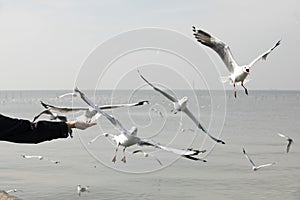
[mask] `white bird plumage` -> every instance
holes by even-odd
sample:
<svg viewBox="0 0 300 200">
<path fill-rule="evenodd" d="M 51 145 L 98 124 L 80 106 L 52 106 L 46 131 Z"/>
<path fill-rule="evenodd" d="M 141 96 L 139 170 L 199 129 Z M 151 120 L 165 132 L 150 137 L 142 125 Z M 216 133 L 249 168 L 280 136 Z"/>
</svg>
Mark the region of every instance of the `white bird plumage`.
<svg viewBox="0 0 300 200">
<path fill-rule="evenodd" d="M 146 152 L 142 150 L 139 149 L 132 152 L 134 154 L 140 153 L 144 155 L 144 157 L 149 158 L 147 157 L 152 157 L 162 166 L 163 165 L 161 161 L 155 156 L 152 154 Z"/>
<path fill-rule="evenodd" d="M 229 46 L 219 39 L 212 35 L 202 30 L 198 29 L 196 29 L 193 25 L 193 29 L 194 35 L 198 42 L 202 43 L 202 44 L 207 46 L 214 50 L 220 57 L 223 61 L 230 73 L 230 75 L 224 78 L 223 76 L 223 82 L 229 81 L 233 84 L 234 88 L 234 95 L 236 98 L 236 83 L 241 83 L 241 85 L 244 89 L 246 94 L 248 95 L 248 91 L 244 85 L 246 79 L 250 72 L 251 67 L 258 61 L 262 59 L 262 60 L 266 60 L 267 56 L 278 46 L 280 45 L 280 40 L 271 48 L 263 53 L 253 60 L 250 64 L 241 66 L 238 65 L 234 59 L 230 49 Z"/>
<path fill-rule="evenodd" d="M 175 149 L 163 146 L 159 144 L 142 139 L 136 135 L 138 130 L 137 127 L 133 127 L 129 130 L 126 129 L 121 123 L 118 119 L 111 115 L 110 115 L 102 110 L 89 99 L 77 88 L 75 88 L 75 91 L 79 93 L 83 101 L 87 103 L 88 105 L 92 107 L 104 116 L 118 129 L 121 134 L 117 135 L 114 135 L 109 133 L 105 133 L 104 136 L 108 137 L 109 136 L 115 141 L 117 145 L 116 150 L 114 156 L 112 160 L 114 163 L 116 160 L 116 154 L 118 150 L 119 146 L 123 146 L 123 158 L 121 159 L 125 164 L 126 160 L 125 151 L 127 147 L 129 147 L 133 145 L 146 146 L 150 146 L 171 152 L 175 153 Z M 189 159 L 195 160 L 194 157 L 190 158 L 190 156 L 197 155 L 202 151 L 197 150 L 190 149 L 186 150 L 177 150 L 180 151 L 180 155 Z M 203 162 L 205 162 L 204 159 Z"/>
<path fill-rule="evenodd" d="M 26 159 L 30 159 L 35 158 L 41 160 L 45 157 L 41 156 L 31 155 L 26 155 L 22 154 L 21 156 Z"/>
<path fill-rule="evenodd" d="M 138 72 L 141 78 L 152 87 L 152 88 L 160 93 L 168 99 L 173 103 L 175 113 L 181 111 L 185 113 L 197 126 L 200 129 L 206 134 L 213 140 L 219 143 L 225 144 L 225 142 L 212 136 L 201 124 L 199 121 L 187 107 L 188 97 L 183 97 L 182 99 L 178 99 L 160 89 L 156 87 L 145 78 L 138 70 Z"/>
<path fill-rule="evenodd" d="M 291 145 L 293 144 L 291 143 L 294 143 L 293 139 L 287 136 L 280 133 L 278 133 L 279 136 L 285 138 L 287 141 L 288 142 L 286 152 L 289 153 Z"/>
<path fill-rule="evenodd" d="M 264 167 L 266 167 L 271 166 L 275 164 L 275 162 L 270 163 L 257 166 L 255 164 L 246 152 L 245 148 L 243 148 L 243 153 L 247 159 L 248 159 L 252 166 L 252 170 L 255 171 L 256 171 Z"/>
<path fill-rule="evenodd" d="M 94 120 L 98 119 L 98 118 L 101 114 L 99 113 L 93 108 L 89 106 L 90 107 L 64 107 L 56 106 L 45 103 L 42 101 L 40 101 L 42 106 L 49 110 L 51 110 L 62 113 L 69 113 L 84 112 L 83 116 L 85 119 L 85 121 L 90 122 L 94 116 Z M 144 105 L 149 103 L 150 102 L 144 100 L 142 101 L 141 101 L 133 103 L 121 104 L 108 105 L 98 106 L 103 110 L 110 109 L 114 109 L 128 107 L 132 107 Z"/>
<path fill-rule="evenodd" d="M 79 183 L 77 186 L 77 192 L 80 197 L 81 195 L 81 193 L 84 192 L 89 192 L 89 186 L 85 186 L 85 187 L 80 185 Z"/>
</svg>

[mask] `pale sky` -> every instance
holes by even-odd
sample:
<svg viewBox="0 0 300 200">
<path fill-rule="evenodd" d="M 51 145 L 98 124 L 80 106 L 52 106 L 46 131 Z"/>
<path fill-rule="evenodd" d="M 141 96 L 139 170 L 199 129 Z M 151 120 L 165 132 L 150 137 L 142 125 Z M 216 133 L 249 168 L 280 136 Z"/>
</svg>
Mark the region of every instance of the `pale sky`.
<svg viewBox="0 0 300 200">
<path fill-rule="evenodd" d="M 248 89 L 282 89 L 299 90 L 300 86 L 299 72 L 300 20 L 300 1 L 294 0 L 281 1 L 267 0 L 200 0 L 190 1 L 168 0 L 109 0 L 105 1 L 87 0 L 0 0 L 0 6 L 0 70 L 0 90 L 35 90 L 72 89 L 76 83 L 83 87 L 93 89 L 95 82 L 99 88 L 106 89 L 115 88 L 116 80 L 122 84 L 117 87 L 122 89 L 137 87 L 143 83 L 136 74 L 135 67 L 139 65 L 150 65 L 156 63 L 152 71 L 143 68 L 144 75 L 149 79 L 154 81 L 165 80 L 169 87 L 180 88 L 185 88 L 187 84 L 175 79 L 182 75 L 182 70 L 176 67 L 182 62 L 173 58 L 165 62 L 157 63 L 159 59 L 151 60 L 151 56 L 139 55 L 139 52 L 125 56 L 115 64 L 115 73 L 107 71 L 108 75 L 101 80 L 96 76 L 89 78 L 84 76 L 83 80 L 77 82 L 80 70 L 90 57 L 103 42 L 113 40 L 114 37 L 132 30 L 137 30 L 149 27 L 165 29 L 185 37 L 193 52 L 185 52 L 189 54 L 196 54 L 199 48 L 200 63 L 196 63 L 202 74 L 200 82 L 192 72 L 186 71 L 185 79 L 189 79 L 189 84 L 196 83 L 195 87 L 203 89 L 207 88 L 203 82 L 207 82 L 209 89 L 223 89 L 218 77 L 228 75 L 227 69 L 215 52 L 195 41 L 190 27 L 194 25 L 205 30 L 221 39 L 230 46 L 234 56 L 239 64 L 246 64 L 276 43 L 277 39 L 282 39 L 281 45 L 271 53 L 266 61 L 260 61 L 253 69 L 250 76 L 252 80 L 247 83 Z M 106 60 L 106 54 L 96 55 L 100 65 L 102 59 Z M 137 35 L 137 41 L 147 40 L 147 35 Z M 164 38 L 158 36 L 156 41 L 152 38 L 150 42 L 165 42 Z M 174 40 L 171 45 L 176 45 L 180 49 L 184 44 Z M 178 74 L 166 76 L 169 67 Z M 112 44 L 108 42 L 107 50 L 117 49 Z M 162 52 L 155 52 L 166 60 L 168 56 Z M 121 50 L 128 41 L 119 44 Z M 225 89 L 232 89 L 231 85 L 225 84 Z M 123 68 L 119 72 L 118 65 Z M 84 85 L 84 81 L 92 83 Z M 99 66 L 100 70 L 105 67 Z"/>
</svg>

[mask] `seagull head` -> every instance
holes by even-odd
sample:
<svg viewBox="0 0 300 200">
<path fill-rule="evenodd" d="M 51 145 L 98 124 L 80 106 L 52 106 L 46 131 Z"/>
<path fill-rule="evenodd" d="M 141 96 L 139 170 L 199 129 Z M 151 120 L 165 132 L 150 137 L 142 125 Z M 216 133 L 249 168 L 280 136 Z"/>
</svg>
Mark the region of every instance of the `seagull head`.
<svg viewBox="0 0 300 200">
<path fill-rule="evenodd" d="M 136 136 L 137 135 L 137 131 L 138 131 L 137 127 L 133 126 L 129 131 L 129 132 L 131 135 L 135 135 Z"/>
<path fill-rule="evenodd" d="M 250 67 L 245 65 L 244 67 L 243 65 L 243 71 L 248 74 L 250 73 Z"/>
<path fill-rule="evenodd" d="M 186 97 L 184 97 L 178 101 L 182 104 L 188 102 L 189 98 L 188 100 L 188 97 L 184 96 Z"/>
</svg>

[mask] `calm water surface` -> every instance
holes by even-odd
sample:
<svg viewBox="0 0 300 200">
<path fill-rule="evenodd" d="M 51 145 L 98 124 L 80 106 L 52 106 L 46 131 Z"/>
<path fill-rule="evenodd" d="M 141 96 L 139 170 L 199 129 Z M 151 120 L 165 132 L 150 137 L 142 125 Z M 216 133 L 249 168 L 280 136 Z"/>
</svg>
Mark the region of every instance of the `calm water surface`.
<svg viewBox="0 0 300 200">
<path fill-rule="evenodd" d="M 131 155 L 132 151 L 141 148 L 134 146 L 127 149 L 127 164 L 120 162 L 123 153 L 120 148 L 115 165 L 111 161 L 114 153 L 115 147 L 110 141 L 101 137 L 89 146 L 88 142 L 103 132 L 118 133 L 105 118 L 99 117 L 98 125 L 85 131 L 75 131 L 74 138 L 62 139 L 35 145 L 16 144 L 5 142 L 0 142 L 0 186 L 4 191 L 15 188 L 25 191 L 13 194 L 24 199 L 139 199 L 281 199 L 300 199 L 300 148 L 298 144 L 300 140 L 300 91 L 250 91 L 249 96 L 245 96 L 242 91 L 238 92 L 238 98 L 234 99 L 231 91 L 226 92 L 188 91 L 176 91 L 177 97 L 189 96 L 189 106 L 213 135 L 221 137 L 227 145 L 215 145 L 199 131 L 193 132 L 189 131 L 181 132 L 181 128 L 195 128 L 194 124 L 184 115 L 171 113 L 169 103 L 161 96 L 152 91 L 141 91 L 137 92 L 125 91 L 114 92 L 108 91 L 99 91 L 95 93 L 91 91 L 86 93 L 99 105 L 115 103 L 133 102 L 139 100 L 150 100 L 152 104 L 137 108 L 115 110 L 111 112 L 129 129 L 133 124 L 139 128 L 139 136 L 157 141 L 163 144 L 178 148 L 184 148 L 191 147 L 201 149 L 207 149 L 209 153 L 204 156 L 208 163 L 202 163 L 194 162 L 169 153 L 149 148 L 144 149 L 160 159 L 163 164 L 163 168 L 151 157 L 145 158 L 141 155 Z M 52 104 L 68 106 L 77 105 L 84 106 L 81 100 L 68 98 L 59 101 L 54 97 L 67 91 L 0 91 L 0 103 L 1 113 L 9 116 L 32 119 L 35 114 L 42 110 L 39 101 L 43 100 Z M 250 164 L 242 154 L 242 146 L 246 149 L 257 165 L 275 161 L 276 165 L 255 172 L 251 170 Z M 289 154 L 285 153 L 286 141 L 278 136 L 278 132 L 288 135 L 296 141 Z M 60 164 L 56 165 L 45 160 L 23 159 L 20 154 L 40 155 L 53 160 L 61 160 Z M 90 186 L 90 193 L 84 193 L 79 197 L 76 191 L 77 184 Z M 150 109 L 155 108 L 163 112 L 164 119 Z M 71 119 L 80 116 L 76 114 L 68 116 Z"/>
</svg>

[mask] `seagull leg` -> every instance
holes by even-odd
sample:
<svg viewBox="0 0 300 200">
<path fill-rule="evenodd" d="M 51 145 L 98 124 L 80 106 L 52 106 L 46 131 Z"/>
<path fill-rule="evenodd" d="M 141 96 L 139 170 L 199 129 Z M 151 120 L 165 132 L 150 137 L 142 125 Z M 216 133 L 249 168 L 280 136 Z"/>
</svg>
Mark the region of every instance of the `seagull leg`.
<svg viewBox="0 0 300 200">
<path fill-rule="evenodd" d="M 245 90 L 245 94 L 248 95 L 248 91 L 247 88 L 243 85 L 243 81 L 241 84 L 242 86 Z"/>
<path fill-rule="evenodd" d="M 116 157 L 119 145 L 119 143 L 118 143 L 116 148 L 114 158 L 113 156 L 112 162 L 114 162 L 115 164 L 116 160 Z"/>
<path fill-rule="evenodd" d="M 236 87 L 235 83 L 233 84 L 234 88 L 234 96 L 236 99 Z"/>
<path fill-rule="evenodd" d="M 123 152 L 123 158 L 120 160 L 123 161 L 125 163 L 126 163 L 126 159 L 125 152 L 126 147 L 124 147 Z"/>
</svg>

